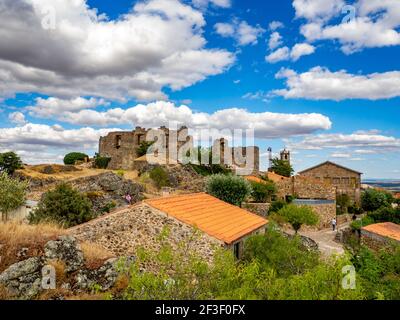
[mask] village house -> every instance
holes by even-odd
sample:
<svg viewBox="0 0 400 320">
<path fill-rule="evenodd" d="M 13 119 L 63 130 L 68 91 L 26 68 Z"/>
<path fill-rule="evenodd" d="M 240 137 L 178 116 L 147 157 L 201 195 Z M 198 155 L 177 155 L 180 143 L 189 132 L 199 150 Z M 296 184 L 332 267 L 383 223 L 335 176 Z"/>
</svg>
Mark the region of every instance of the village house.
<svg viewBox="0 0 400 320">
<path fill-rule="evenodd" d="M 381 223 L 369 225 L 361 229 L 361 243 L 367 246 L 372 249 L 378 250 L 389 245 L 392 243 L 396 243 L 400 245 L 400 225 L 395 224 L 393 223 L 387 222 L 385 223 Z"/>
<path fill-rule="evenodd" d="M 197 193 L 146 200 L 137 205 L 107 215 L 70 229 L 69 232 L 81 240 L 95 242 L 117 255 L 134 255 L 139 247 L 155 250 L 159 248 L 160 244 L 158 238 L 166 227 L 169 231 L 169 243 L 175 248 L 183 241 L 191 241 L 192 249 L 209 261 L 213 260 L 213 253 L 216 248 L 224 248 L 232 250 L 237 258 L 241 258 L 244 240 L 248 237 L 255 234 L 264 233 L 268 221 L 250 212 L 222 201 L 205 193 Z M 201 232 L 198 236 L 193 238 L 197 231 Z"/>
<path fill-rule="evenodd" d="M 327 161 L 311 168 L 299 172 L 300 176 L 313 178 L 318 181 L 320 181 L 330 186 L 335 187 L 337 195 L 343 194 L 347 194 L 350 198 L 355 204 L 360 204 L 361 198 L 361 177 L 362 173 L 345 167 L 337 164 L 330 161 Z"/>
</svg>

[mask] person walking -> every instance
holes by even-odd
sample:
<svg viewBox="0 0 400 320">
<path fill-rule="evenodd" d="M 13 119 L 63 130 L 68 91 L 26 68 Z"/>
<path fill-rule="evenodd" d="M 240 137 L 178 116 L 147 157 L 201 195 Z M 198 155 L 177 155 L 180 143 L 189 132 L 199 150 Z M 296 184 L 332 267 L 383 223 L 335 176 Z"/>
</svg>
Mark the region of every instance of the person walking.
<svg viewBox="0 0 400 320">
<path fill-rule="evenodd" d="M 337 222 L 336 218 L 333 218 L 331 222 L 333 231 L 335 231 L 337 226 Z"/>
<path fill-rule="evenodd" d="M 126 194 L 125 198 L 128 204 L 131 205 L 132 198 L 130 194 Z"/>
</svg>

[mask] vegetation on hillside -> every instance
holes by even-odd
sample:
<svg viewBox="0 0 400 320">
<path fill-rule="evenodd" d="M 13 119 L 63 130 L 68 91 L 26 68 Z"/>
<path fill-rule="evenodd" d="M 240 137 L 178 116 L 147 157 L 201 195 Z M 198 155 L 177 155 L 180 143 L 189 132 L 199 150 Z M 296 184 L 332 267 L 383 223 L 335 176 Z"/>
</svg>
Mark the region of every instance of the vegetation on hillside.
<svg viewBox="0 0 400 320">
<path fill-rule="evenodd" d="M 22 168 L 22 162 L 20 158 L 16 153 L 12 152 L 8 152 L 4 153 L 0 153 L 0 173 L 4 172 L 10 175 L 11 175 L 17 170 Z"/>
<path fill-rule="evenodd" d="M 274 219 L 279 222 L 289 223 L 297 234 L 300 229 L 303 225 L 314 226 L 318 224 L 319 220 L 318 215 L 314 212 L 312 208 L 308 206 L 300 206 L 289 204 L 281 209 L 275 214 L 273 216 Z"/>
<path fill-rule="evenodd" d="M 221 200 L 226 202 L 237 206 L 241 206 L 244 201 L 248 199 L 251 194 L 252 190 L 251 185 L 248 181 L 241 177 L 232 175 L 227 175 L 219 174 L 217 175 L 213 175 L 208 178 L 206 184 L 206 192 L 211 195 Z"/>
<path fill-rule="evenodd" d="M 160 166 L 158 166 L 151 170 L 149 174 L 156 187 L 159 189 L 170 186 L 170 182 L 168 173 L 165 169 Z"/>
<path fill-rule="evenodd" d="M 71 152 L 73 153 L 68 153 L 64 158 L 64 164 L 67 165 L 76 165 L 74 164 L 78 161 L 84 161 L 89 158 L 86 154 L 78 152 Z"/>
<path fill-rule="evenodd" d="M 2 221 L 7 221 L 9 213 L 18 208 L 24 204 L 26 199 L 26 193 L 28 185 L 27 182 L 23 182 L 12 178 L 8 176 L 7 172 L 2 172 L 0 175 L 0 211 L 2 214 Z"/>
<path fill-rule="evenodd" d="M 142 142 L 141 142 L 137 150 L 137 156 L 138 158 L 143 156 L 146 155 L 149 149 L 154 143 L 155 142 L 144 141 Z"/>
<path fill-rule="evenodd" d="M 94 218 L 94 215 L 91 203 L 87 197 L 67 184 L 61 183 L 56 188 L 45 193 L 39 203 L 37 208 L 29 215 L 29 223 L 36 224 L 44 222 L 51 223 L 56 223 L 66 228 L 72 227 L 86 222 Z"/>
<path fill-rule="evenodd" d="M 208 176 L 218 174 L 222 174 L 226 175 L 231 174 L 231 170 L 230 170 L 221 164 L 221 159 L 212 154 L 212 148 L 197 147 L 197 148 L 188 153 L 187 157 L 190 157 L 189 161 L 189 165 L 195 170 L 195 172 L 203 176 Z"/>
</svg>

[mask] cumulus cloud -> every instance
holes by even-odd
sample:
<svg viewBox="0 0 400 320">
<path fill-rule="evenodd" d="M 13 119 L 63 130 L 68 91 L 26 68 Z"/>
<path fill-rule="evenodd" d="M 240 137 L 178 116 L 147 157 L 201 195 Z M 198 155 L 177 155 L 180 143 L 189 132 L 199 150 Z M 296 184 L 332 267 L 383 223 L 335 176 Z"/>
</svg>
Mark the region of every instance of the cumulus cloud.
<svg viewBox="0 0 400 320">
<path fill-rule="evenodd" d="M 283 44 L 282 37 L 279 33 L 280 32 L 273 32 L 270 37 L 269 40 L 268 45 L 270 50 L 274 50 L 275 49 Z"/>
<path fill-rule="evenodd" d="M 25 116 L 23 113 L 19 112 L 14 112 L 10 114 L 9 115 L 9 120 L 13 123 L 17 124 L 18 125 L 22 125 L 26 123 Z"/>
<path fill-rule="evenodd" d="M 366 75 L 352 74 L 344 70 L 332 72 L 329 69 L 318 66 L 313 68 L 306 72 L 300 74 L 290 69 L 282 69 L 275 75 L 279 79 L 286 79 L 286 89 L 276 90 L 272 93 L 289 99 L 300 98 L 315 100 L 333 100 L 340 101 L 348 99 L 366 99 L 371 100 L 388 99 L 400 96 L 400 72 L 396 71 L 381 73 L 375 73 Z"/>
<path fill-rule="evenodd" d="M 127 125 L 149 127 L 157 127 L 171 123 L 176 123 L 184 125 L 194 129 L 210 128 L 215 129 L 254 129 L 259 138 L 286 137 L 311 133 L 320 130 L 330 129 L 331 125 L 331 121 L 327 117 L 320 114 L 313 113 L 301 114 L 289 114 L 265 112 L 261 113 L 253 113 L 246 110 L 238 108 L 223 109 L 213 113 L 197 112 L 185 105 L 177 106 L 171 102 L 159 101 L 147 105 L 141 104 L 126 109 L 118 108 L 114 108 L 101 112 L 91 109 L 86 109 L 74 112 L 63 112 L 55 116 L 57 120 L 77 125 L 94 126 Z"/>
<path fill-rule="evenodd" d="M 389 0 L 359 0 L 354 3 L 352 7 L 345 7 L 344 1 L 340 0 L 294 0 L 293 5 L 296 11 L 296 16 L 300 18 L 304 18 L 308 21 L 301 28 L 301 33 L 306 37 L 308 41 L 325 40 L 334 40 L 340 42 L 343 53 L 350 54 L 368 48 L 391 46 L 400 45 L 400 2 Z M 340 14 L 344 16 L 339 24 L 335 22 L 331 22 L 332 18 Z"/>
<path fill-rule="evenodd" d="M 391 152 L 400 152 L 400 139 L 391 136 L 387 136 L 376 133 L 358 133 L 356 132 L 351 134 L 343 134 L 339 133 L 325 134 L 310 135 L 299 141 L 292 141 L 287 143 L 292 148 L 306 150 L 314 150 L 333 149 L 352 150 L 356 153 L 361 154 L 369 154 Z M 335 152 L 334 155 L 344 157 L 343 155 L 349 153 Z"/>
<path fill-rule="evenodd" d="M 231 23 L 219 23 L 215 24 L 214 28 L 217 33 L 223 37 L 229 37 L 234 38 L 239 46 L 254 45 L 258 43 L 258 39 L 265 31 L 260 25 L 254 26 L 249 25 L 246 21 L 240 21 L 236 19 Z"/>
<path fill-rule="evenodd" d="M 217 7 L 226 8 L 230 8 L 231 6 L 231 0 L 192 0 L 192 3 L 197 7 L 205 8 L 211 4 Z"/>
<path fill-rule="evenodd" d="M 315 47 L 307 43 L 300 43 L 295 45 L 292 49 L 290 49 L 286 46 L 278 49 L 274 51 L 267 56 L 266 57 L 266 61 L 270 63 L 275 63 L 281 61 L 290 60 L 295 61 L 299 60 L 302 56 L 310 55 L 314 53 L 315 51 Z"/>
<path fill-rule="evenodd" d="M 46 125 L 28 123 L 22 126 L 13 128 L 0 128 L 0 151 L 7 151 L 12 150 L 17 152 L 21 155 L 23 160 L 30 163 L 51 162 L 58 162 L 60 154 L 64 154 L 69 151 L 73 151 L 80 150 L 85 151 L 96 150 L 100 136 L 105 136 L 108 132 L 120 129 L 106 129 L 96 130 L 88 127 L 77 129 L 66 130 Z"/>
<path fill-rule="evenodd" d="M 141 100 L 148 100 L 166 98 L 162 88 L 167 87 L 177 90 L 189 86 L 210 76 L 224 72 L 234 62 L 235 56 L 226 50 L 212 49 L 205 49 L 206 41 L 203 35 L 204 18 L 201 12 L 176 0 L 153 0 L 136 3 L 130 12 L 115 20 L 110 20 L 88 6 L 86 0 L 61 0 L 57 1 L 47 0 L 38 1 L 30 0 L 1 0 L 0 5 L 0 96 L 10 96 L 18 92 L 38 92 L 48 95 L 67 97 L 75 96 L 97 96 L 112 99 L 122 99 L 128 97 L 134 97 Z M 48 13 L 48 8 L 53 8 L 56 16 L 54 29 L 43 28 L 42 23 Z M 223 5 L 223 0 L 215 2 Z"/>
<path fill-rule="evenodd" d="M 269 29 L 270 31 L 274 31 L 276 30 L 284 27 L 284 24 L 282 22 L 278 21 L 273 21 L 269 23 Z"/>
</svg>

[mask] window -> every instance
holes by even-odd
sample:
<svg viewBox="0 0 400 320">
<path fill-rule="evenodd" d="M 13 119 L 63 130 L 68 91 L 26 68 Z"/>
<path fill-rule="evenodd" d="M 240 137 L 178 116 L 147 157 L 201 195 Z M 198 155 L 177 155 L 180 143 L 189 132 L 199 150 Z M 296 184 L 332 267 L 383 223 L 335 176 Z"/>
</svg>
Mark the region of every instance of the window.
<svg viewBox="0 0 400 320">
<path fill-rule="evenodd" d="M 335 185 L 339 185 L 340 183 L 340 178 L 333 178 L 333 184 Z"/>
<path fill-rule="evenodd" d="M 345 185 L 349 185 L 350 183 L 350 178 L 342 178 L 342 184 Z"/>
<path fill-rule="evenodd" d="M 119 149 L 121 147 L 121 143 L 122 137 L 121 135 L 117 135 L 116 138 L 116 149 Z"/>
</svg>

